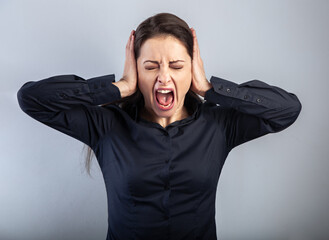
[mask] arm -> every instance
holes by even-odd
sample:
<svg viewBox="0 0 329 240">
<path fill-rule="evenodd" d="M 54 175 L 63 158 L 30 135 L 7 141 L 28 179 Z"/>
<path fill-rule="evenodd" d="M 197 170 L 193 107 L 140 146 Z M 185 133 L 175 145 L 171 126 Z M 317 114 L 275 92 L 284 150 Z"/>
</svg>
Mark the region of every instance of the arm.
<svg viewBox="0 0 329 240">
<path fill-rule="evenodd" d="M 301 110 L 302 106 L 296 95 L 288 92 L 278 87 L 269 85 L 264 82 L 258 80 L 254 80 L 239 84 L 227 80 L 212 76 L 210 80 L 212 88 L 205 92 L 205 100 L 212 103 L 219 104 L 218 112 L 221 123 L 225 125 L 227 142 L 229 150 L 243 143 L 264 135 L 268 133 L 278 132 L 288 127 L 295 122 Z"/>
<path fill-rule="evenodd" d="M 201 57 L 195 30 L 191 28 L 194 41 L 192 67 L 192 82 L 191 89 L 197 94 L 202 95 L 207 102 L 221 105 L 214 111 L 220 125 L 225 128 L 226 139 L 227 145 L 230 150 L 236 146 L 245 142 L 251 140 L 269 133 L 278 132 L 290 126 L 297 118 L 302 108 L 301 104 L 296 95 L 289 93 L 281 88 L 269 85 L 264 82 L 257 80 L 248 81 L 239 85 L 227 80 L 215 77 L 210 78 L 211 85 L 206 78 L 202 60 Z"/>
<path fill-rule="evenodd" d="M 24 84 L 17 93 L 18 102 L 23 111 L 33 118 L 49 126 L 81 141 L 93 148 L 101 136 L 110 129 L 112 119 L 114 112 L 99 105 L 106 104 L 131 95 L 137 90 L 137 74 L 136 63 L 134 55 L 134 35 L 135 31 L 133 30 L 130 35 L 126 47 L 126 56 L 123 76 L 118 82 L 114 82 L 116 78 L 114 74 L 93 78 L 87 80 L 75 75 L 61 75 L 52 77 L 38 81 L 31 81 Z"/>
<path fill-rule="evenodd" d="M 104 132 L 108 130 L 109 122 L 112 113 L 98 105 L 112 102 L 121 98 L 120 91 L 118 87 L 113 84 L 116 75 L 112 74 L 86 80 L 76 75 L 60 75 L 37 81 L 31 81 L 27 82 L 18 90 L 17 95 L 18 102 L 21 109 L 32 118 L 68 135 L 77 139 L 92 147 L 96 144 L 98 139 Z"/>
</svg>

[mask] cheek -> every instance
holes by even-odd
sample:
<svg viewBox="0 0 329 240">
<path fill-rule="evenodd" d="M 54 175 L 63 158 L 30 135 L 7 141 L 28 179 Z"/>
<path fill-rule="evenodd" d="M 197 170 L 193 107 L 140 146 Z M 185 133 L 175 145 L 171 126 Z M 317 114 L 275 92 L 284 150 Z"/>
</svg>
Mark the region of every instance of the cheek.
<svg viewBox="0 0 329 240">
<path fill-rule="evenodd" d="M 187 93 L 191 86 L 191 79 L 190 79 L 186 81 L 185 81 L 184 85 L 185 95 Z"/>
<path fill-rule="evenodd" d="M 182 81 L 181 85 L 184 90 L 185 93 L 187 93 L 191 86 L 192 80 L 192 76 L 190 72 L 186 74 L 184 78 L 184 81 Z"/>
<path fill-rule="evenodd" d="M 181 97 L 185 95 L 186 95 L 190 88 L 191 84 L 191 80 L 189 79 L 185 79 L 187 78 L 183 79 L 177 84 L 178 86 L 177 85 L 178 89 L 177 88 L 178 92 L 178 93 L 180 96 Z"/>
<path fill-rule="evenodd" d="M 138 87 L 142 94 L 145 100 L 146 99 L 150 99 L 153 94 L 153 90 L 152 81 L 151 81 L 144 77 L 140 76 L 138 78 Z"/>
</svg>

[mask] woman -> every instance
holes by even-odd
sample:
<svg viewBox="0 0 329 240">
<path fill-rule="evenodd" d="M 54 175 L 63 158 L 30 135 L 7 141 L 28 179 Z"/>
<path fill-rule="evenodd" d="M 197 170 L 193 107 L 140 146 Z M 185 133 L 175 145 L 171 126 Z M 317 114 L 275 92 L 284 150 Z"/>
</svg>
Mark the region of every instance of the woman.
<svg viewBox="0 0 329 240">
<path fill-rule="evenodd" d="M 258 80 L 250 81 L 240 84 L 212 76 L 209 82 L 206 78 L 195 31 L 174 14 L 162 13 L 150 17 L 140 24 L 136 30 L 131 32 L 126 48 L 126 57 L 123 77 L 116 83 L 114 74 L 93 78 L 87 80 L 75 75 L 60 75 L 37 81 L 31 81 L 24 84 L 17 94 L 21 109 L 33 118 L 86 144 L 92 149 L 96 156 L 104 177 L 108 200 L 108 232 L 107 239 L 123 240 L 128 239 L 189 239 L 216 239 L 215 212 L 215 199 L 218 180 L 225 160 L 231 150 L 238 145 L 269 133 L 279 132 L 292 124 L 297 118 L 301 110 L 301 104 L 296 96 L 278 87 L 272 86 Z"/>
</svg>

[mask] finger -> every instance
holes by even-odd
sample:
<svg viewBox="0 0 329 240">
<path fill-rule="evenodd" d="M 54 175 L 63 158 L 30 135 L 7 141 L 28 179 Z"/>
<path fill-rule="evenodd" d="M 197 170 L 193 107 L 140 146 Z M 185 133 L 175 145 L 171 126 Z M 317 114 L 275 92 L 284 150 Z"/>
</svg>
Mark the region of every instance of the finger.
<svg viewBox="0 0 329 240">
<path fill-rule="evenodd" d="M 132 40 L 133 32 L 133 30 L 130 34 L 128 41 L 126 45 L 126 58 L 130 58 L 131 52 Z"/>
<path fill-rule="evenodd" d="M 135 38 L 134 33 L 134 29 L 131 34 L 130 49 L 130 51 L 133 58 L 134 56 L 134 40 Z"/>
<path fill-rule="evenodd" d="M 193 58 L 194 60 L 197 56 L 196 57 L 197 51 L 196 52 L 197 49 L 197 44 L 195 40 L 195 32 L 194 28 L 190 28 L 192 33 L 193 39 Z"/>
<path fill-rule="evenodd" d="M 199 51 L 198 41 L 197 40 L 196 33 L 195 29 L 191 28 L 193 36 L 193 44 L 194 42 L 193 46 L 193 50 L 196 56 L 198 56 L 200 52 Z"/>
<path fill-rule="evenodd" d="M 126 46 L 126 48 L 129 48 L 130 43 L 131 39 L 131 35 L 130 33 Z"/>
<path fill-rule="evenodd" d="M 134 31 L 133 29 L 131 36 L 131 48 L 133 48 L 134 40 L 135 36 L 134 35 Z"/>
<path fill-rule="evenodd" d="M 198 41 L 195 30 L 194 31 L 194 37 L 195 41 L 196 51 L 198 55 L 199 57 L 200 55 L 200 51 Z"/>
<path fill-rule="evenodd" d="M 126 49 L 129 49 L 131 45 L 131 41 L 133 34 L 134 30 L 132 30 L 130 34 L 129 38 L 126 45 Z"/>
</svg>

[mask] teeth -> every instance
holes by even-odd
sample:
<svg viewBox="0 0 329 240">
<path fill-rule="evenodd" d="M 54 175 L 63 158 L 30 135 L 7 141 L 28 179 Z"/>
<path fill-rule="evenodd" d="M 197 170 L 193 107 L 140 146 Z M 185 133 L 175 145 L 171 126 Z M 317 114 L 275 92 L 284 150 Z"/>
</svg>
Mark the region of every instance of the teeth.
<svg viewBox="0 0 329 240">
<path fill-rule="evenodd" d="M 173 91 L 170 90 L 157 90 L 157 92 L 164 93 L 168 93 Z"/>
</svg>

